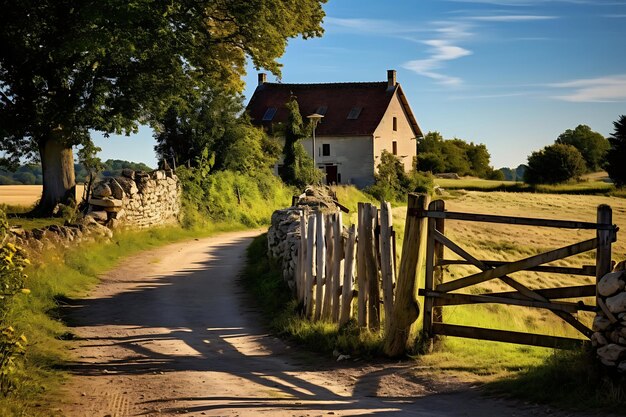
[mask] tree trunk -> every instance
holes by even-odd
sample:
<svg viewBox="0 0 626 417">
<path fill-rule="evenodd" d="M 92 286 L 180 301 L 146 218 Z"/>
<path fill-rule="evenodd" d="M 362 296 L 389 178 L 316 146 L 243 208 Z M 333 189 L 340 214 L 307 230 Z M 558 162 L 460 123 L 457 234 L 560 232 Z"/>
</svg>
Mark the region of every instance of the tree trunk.
<svg viewBox="0 0 626 417">
<path fill-rule="evenodd" d="M 37 215 L 44 216 L 51 216 L 56 205 L 60 203 L 65 204 L 69 204 L 76 201 L 76 189 L 73 153 L 72 148 L 65 145 L 56 137 L 52 136 L 40 144 L 39 148 L 42 166 L 43 180 L 43 190 L 41 199 L 36 209 Z"/>
</svg>

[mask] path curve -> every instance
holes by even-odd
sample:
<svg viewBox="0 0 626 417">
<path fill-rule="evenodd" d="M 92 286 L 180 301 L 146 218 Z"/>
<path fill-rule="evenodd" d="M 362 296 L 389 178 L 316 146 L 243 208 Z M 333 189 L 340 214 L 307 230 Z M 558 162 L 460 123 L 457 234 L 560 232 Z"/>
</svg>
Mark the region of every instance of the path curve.
<svg viewBox="0 0 626 417">
<path fill-rule="evenodd" d="M 566 415 L 542 408 L 482 397 L 473 389 L 450 393 L 434 393 L 427 384 L 403 378 L 410 371 L 410 364 L 380 364 L 340 363 L 295 351 L 267 333 L 260 324 L 259 313 L 246 298 L 236 279 L 245 260 L 245 249 L 258 231 L 245 231 L 175 244 L 131 257 L 114 270 L 104 275 L 101 283 L 88 298 L 75 301 L 68 309 L 67 319 L 79 339 L 70 343 L 75 362 L 71 365 L 72 377 L 65 385 L 59 411 L 67 417 L 178 416 L 305 416 L 338 415 L 415 416 L 509 416 Z"/>
</svg>

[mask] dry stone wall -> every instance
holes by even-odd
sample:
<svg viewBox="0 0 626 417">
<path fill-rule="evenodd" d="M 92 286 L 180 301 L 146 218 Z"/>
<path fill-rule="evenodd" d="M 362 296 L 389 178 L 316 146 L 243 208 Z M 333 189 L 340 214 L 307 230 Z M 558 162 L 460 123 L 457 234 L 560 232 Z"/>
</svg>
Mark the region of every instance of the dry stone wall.
<svg viewBox="0 0 626 417">
<path fill-rule="evenodd" d="M 267 236 L 269 256 L 281 264 L 284 279 L 293 292 L 295 290 L 295 272 L 297 263 L 300 238 L 300 214 L 309 215 L 319 210 L 324 211 L 334 211 L 338 209 L 336 197 L 328 187 L 308 187 L 305 192 L 296 198 L 292 207 L 275 211 L 272 216 L 271 223 Z"/>
<path fill-rule="evenodd" d="M 123 226 L 143 228 L 177 222 L 180 209 L 180 194 L 181 190 L 178 178 L 172 170 L 161 170 L 148 173 L 126 169 L 120 177 L 108 178 L 101 181 L 94 186 L 92 198 L 89 199 L 90 209 L 88 215 L 100 223 L 112 228 Z"/>
<path fill-rule="evenodd" d="M 591 340 L 601 363 L 622 373 L 626 372 L 626 271 L 621 270 L 612 272 L 604 276 L 598 283 L 597 289 L 599 310 L 593 322 L 594 333 Z"/>
</svg>

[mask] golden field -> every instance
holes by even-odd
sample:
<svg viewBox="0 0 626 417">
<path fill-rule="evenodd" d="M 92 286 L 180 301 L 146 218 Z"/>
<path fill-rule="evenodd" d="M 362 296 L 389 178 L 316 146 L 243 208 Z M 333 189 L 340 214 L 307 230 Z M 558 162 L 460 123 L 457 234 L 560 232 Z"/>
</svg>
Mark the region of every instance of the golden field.
<svg viewBox="0 0 626 417">
<path fill-rule="evenodd" d="M 0 205 L 23 206 L 32 206 L 38 201 L 41 196 L 42 189 L 42 185 L 0 185 Z M 84 185 L 80 184 L 77 187 L 76 193 L 79 200 L 83 194 L 84 189 Z"/>
</svg>

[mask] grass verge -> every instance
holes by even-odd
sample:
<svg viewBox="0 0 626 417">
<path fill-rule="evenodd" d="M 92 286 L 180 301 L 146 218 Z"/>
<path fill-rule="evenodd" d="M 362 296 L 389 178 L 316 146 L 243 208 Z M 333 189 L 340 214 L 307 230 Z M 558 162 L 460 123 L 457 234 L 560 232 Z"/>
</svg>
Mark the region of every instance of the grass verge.
<svg viewBox="0 0 626 417">
<path fill-rule="evenodd" d="M 520 182 L 487 180 L 471 178 L 463 178 L 461 179 L 435 179 L 434 183 L 442 188 L 450 190 L 483 191 L 496 192 L 494 191 L 558 194 L 593 195 L 609 195 L 620 194 L 613 184 L 601 181 L 585 181 L 551 185 L 536 185 L 534 186 Z"/>
<path fill-rule="evenodd" d="M 360 330 L 353 320 L 341 328 L 337 324 L 324 321 L 312 322 L 300 316 L 300 307 L 293 298 L 289 289 L 283 279 L 279 267 L 270 260 L 267 255 L 267 240 L 265 234 L 255 239 L 248 249 L 247 254 L 247 265 L 243 273 L 243 282 L 249 292 L 254 299 L 264 301 L 259 306 L 262 310 L 272 332 L 288 340 L 313 351 L 330 355 L 336 350 L 342 354 L 348 354 L 354 357 L 372 357 L 380 354 L 382 350 L 382 334 Z"/>
</svg>

